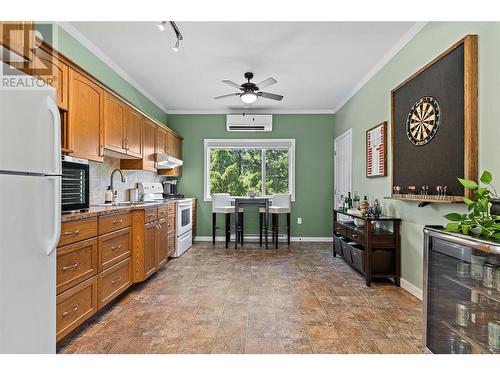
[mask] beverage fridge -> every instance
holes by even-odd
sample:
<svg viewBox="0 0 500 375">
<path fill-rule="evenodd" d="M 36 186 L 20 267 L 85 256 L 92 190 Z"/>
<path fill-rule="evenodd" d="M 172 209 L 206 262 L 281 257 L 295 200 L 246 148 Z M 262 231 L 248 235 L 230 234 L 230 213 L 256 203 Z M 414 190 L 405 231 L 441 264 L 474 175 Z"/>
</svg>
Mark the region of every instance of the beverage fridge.
<svg viewBox="0 0 500 375">
<path fill-rule="evenodd" d="M 61 195 L 61 184 L 60 115 L 54 100 L 56 91 L 49 87 L 0 89 L 0 353 L 56 353 L 56 264 L 55 249 L 60 235 Z"/>
<path fill-rule="evenodd" d="M 441 354 L 500 354 L 500 243 L 447 232 L 438 227 L 427 226 L 424 230 L 424 345 L 426 352 Z"/>
</svg>

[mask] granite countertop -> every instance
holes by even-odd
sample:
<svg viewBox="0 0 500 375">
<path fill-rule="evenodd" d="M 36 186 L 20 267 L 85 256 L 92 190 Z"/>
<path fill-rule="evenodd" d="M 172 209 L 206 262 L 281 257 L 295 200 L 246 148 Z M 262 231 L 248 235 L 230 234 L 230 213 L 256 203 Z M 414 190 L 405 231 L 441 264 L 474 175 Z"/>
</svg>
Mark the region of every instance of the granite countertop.
<svg viewBox="0 0 500 375">
<path fill-rule="evenodd" d="M 172 203 L 182 199 L 174 199 L 168 199 L 162 200 L 155 202 L 139 202 L 128 205 L 122 205 L 124 206 L 116 205 L 97 205 L 91 206 L 87 209 L 81 211 L 63 212 L 61 216 L 61 221 L 65 222 L 78 220 L 95 217 L 112 214 L 129 212 L 129 211 L 145 209 L 151 207 Z M 194 199 L 192 198 L 181 198 L 184 199 Z"/>
</svg>

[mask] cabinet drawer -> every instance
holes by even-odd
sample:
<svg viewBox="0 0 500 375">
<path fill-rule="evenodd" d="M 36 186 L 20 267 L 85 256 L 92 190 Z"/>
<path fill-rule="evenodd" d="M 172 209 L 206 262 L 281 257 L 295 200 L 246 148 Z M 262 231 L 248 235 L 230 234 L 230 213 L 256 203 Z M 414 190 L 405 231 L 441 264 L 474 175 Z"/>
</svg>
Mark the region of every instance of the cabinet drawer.
<svg viewBox="0 0 500 375">
<path fill-rule="evenodd" d="M 169 215 L 167 218 L 167 224 L 168 232 L 175 230 L 175 216 L 173 215 Z"/>
<path fill-rule="evenodd" d="M 99 249 L 99 262 L 98 267 L 99 271 L 102 271 L 130 256 L 132 247 L 132 229 L 129 227 L 99 237 L 98 241 Z"/>
<path fill-rule="evenodd" d="M 96 238 L 84 241 L 57 249 L 57 294 L 58 294 L 97 274 L 98 260 L 97 242 Z"/>
<path fill-rule="evenodd" d="M 132 267 L 131 258 L 128 258 L 115 265 L 98 275 L 98 307 L 100 308 L 104 306 L 124 291 L 131 285 Z"/>
<path fill-rule="evenodd" d="M 108 215 L 99 217 L 99 234 L 103 234 L 130 226 L 132 225 L 132 216 L 130 212 L 125 213 L 111 215 Z"/>
<path fill-rule="evenodd" d="M 347 236 L 347 232 L 345 227 L 341 225 L 337 224 L 339 223 L 334 223 L 334 229 L 335 233 L 336 233 L 341 236 Z"/>
<path fill-rule="evenodd" d="M 176 205 L 174 204 L 170 204 L 166 207 L 168 207 L 168 214 L 170 215 L 175 214 L 175 209 Z"/>
<path fill-rule="evenodd" d="M 58 246 L 59 247 L 97 236 L 97 218 L 87 219 L 67 222 L 61 223 L 61 233 L 59 241 Z"/>
<path fill-rule="evenodd" d="M 158 211 L 156 206 L 154 207 L 153 207 L 145 209 L 145 223 L 151 222 L 157 220 L 158 216 Z"/>
<path fill-rule="evenodd" d="M 165 218 L 167 217 L 169 213 L 169 208 L 168 210 L 169 205 L 158 206 L 158 219 Z"/>
<path fill-rule="evenodd" d="M 57 296 L 56 317 L 56 334 L 57 342 L 97 312 L 97 277 L 95 276 L 72 288 Z"/>
</svg>

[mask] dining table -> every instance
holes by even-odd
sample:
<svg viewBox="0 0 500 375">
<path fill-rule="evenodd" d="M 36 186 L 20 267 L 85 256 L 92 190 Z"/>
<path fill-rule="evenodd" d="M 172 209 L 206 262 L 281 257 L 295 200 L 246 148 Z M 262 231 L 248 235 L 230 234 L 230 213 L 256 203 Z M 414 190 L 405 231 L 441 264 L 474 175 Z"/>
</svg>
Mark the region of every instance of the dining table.
<svg viewBox="0 0 500 375">
<path fill-rule="evenodd" d="M 270 198 L 264 197 L 235 197 L 235 212 L 238 213 L 240 206 L 251 205 L 255 205 L 261 207 L 265 207 L 264 225 L 265 235 L 265 239 L 266 249 L 268 249 L 268 222 L 269 206 Z M 235 215 L 235 228 L 238 228 L 238 215 Z M 237 249 L 238 241 L 235 241 L 235 249 Z"/>
</svg>

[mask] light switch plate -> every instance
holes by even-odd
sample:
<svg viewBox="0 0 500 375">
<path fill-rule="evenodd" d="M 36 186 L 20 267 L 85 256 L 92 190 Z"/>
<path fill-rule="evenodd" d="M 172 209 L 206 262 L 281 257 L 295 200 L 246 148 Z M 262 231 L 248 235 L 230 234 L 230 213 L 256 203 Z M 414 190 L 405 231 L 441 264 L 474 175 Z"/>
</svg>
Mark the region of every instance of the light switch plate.
<svg viewBox="0 0 500 375">
<path fill-rule="evenodd" d="M 297 224 L 302 224 L 302 219 L 303 218 L 299 217 L 297 219 Z"/>
</svg>

